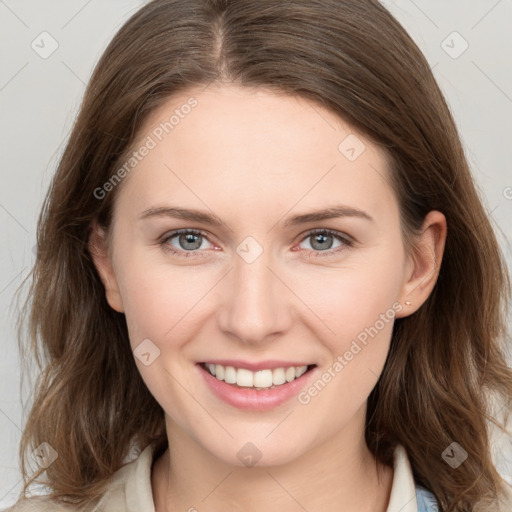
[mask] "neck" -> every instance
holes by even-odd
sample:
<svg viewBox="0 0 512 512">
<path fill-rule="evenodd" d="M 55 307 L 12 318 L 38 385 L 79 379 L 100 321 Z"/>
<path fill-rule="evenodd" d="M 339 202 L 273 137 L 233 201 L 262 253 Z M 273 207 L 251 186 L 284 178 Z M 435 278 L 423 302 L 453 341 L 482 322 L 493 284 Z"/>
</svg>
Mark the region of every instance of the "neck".
<svg viewBox="0 0 512 512">
<path fill-rule="evenodd" d="M 312 448 L 285 465 L 242 467 L 225 463 L 207 451 L 167 417 L 169 448 L 155 462 L 152 473 L 152 484 L 156 512 L 173 512 L 179 510 L 223 512 L 227 509 L 248 511 L 273 510 L 288 512 L 301 510 L 329 512 L 366 512 L 385 512 L 388 505 L 393 476 L 392 468 L 378 464 L 367 448 L 363 435 L 353 436 L 357 429 L 344 430 L 323 444 Z"/>
</svg>

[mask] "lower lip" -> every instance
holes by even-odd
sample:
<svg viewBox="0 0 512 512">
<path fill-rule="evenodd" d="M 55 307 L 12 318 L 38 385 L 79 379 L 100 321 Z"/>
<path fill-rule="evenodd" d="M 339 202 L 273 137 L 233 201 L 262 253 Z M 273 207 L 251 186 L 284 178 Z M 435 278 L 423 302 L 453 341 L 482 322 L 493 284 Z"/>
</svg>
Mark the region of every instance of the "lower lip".
<svg viewBox="0 0 512 512">
<path fill-rule="evenodd" d="M 271 389 L 261 390 L 250 388 L 237 387 L 220 380 L 213 376 L 199 364 L 196 364 L 199 370 L 210 390 L 219 398 L 231 406 L 241 409 L 257 411 L 263 411 L 270 410 L 284 403 L 296 395 L 303 389 L 307 382 L 315 372 L 316 367 L 311 368 L 299 378 Z"/>
</svg>

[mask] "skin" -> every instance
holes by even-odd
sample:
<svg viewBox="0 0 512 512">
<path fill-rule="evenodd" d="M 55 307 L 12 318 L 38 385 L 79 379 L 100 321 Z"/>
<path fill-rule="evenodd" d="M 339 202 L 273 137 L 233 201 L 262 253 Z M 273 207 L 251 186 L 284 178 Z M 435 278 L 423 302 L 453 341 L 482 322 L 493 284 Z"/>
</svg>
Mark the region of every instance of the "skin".
<svg viewBox="0 0 512 512">
<path fill-rule="evenodd" d="M 397 198 L 389 185 L 386 161 L 379 149 L 331 112 L 300 98 L 230 85 L 212 85 L 205 89 L 193 89 L 170 99 L 151 115 L 140 131 L 139 143 L 193 95 L 199 103 L 122 181 L 114 210 L 114 221 L 109 237 L 95 225 L 89 246 L 112 308 L 125 313 L 132 349 L 148 338 L 161 352 L 148 367 L 134 358 L 144 382 L 165 412 L 170 449 L 156 461 L 151 477 L 156 511 L 184 510 L 307 511 L 383 512 L 387 508 L 393 475 L 393 468 L 377 466 L 363 439 L 367 399 L 383 368 L 389 347 L 393 321 L 389 322 L 308 405 L 301 404 L 294 398 L 267 412 L 242 411 L 214 397 L 198 374 L 195 362 L 217 358 L 298 360 L 317 364 L 320 373 L 328 370 L 339 355 L 343 355 L 360 332 L 372 325 L 397 301 L 402 305 L 397 318 L 414 313 L 428 297 L 436 281 L 446 238 L 446 220 L 440 212 L 430 212 L 412 252 L 407 253 L 402 239 Z M 138 220 L 142 212 L 153 207 L 170 205 L 212 212 L 226 222 L 227 228 L 163 216 Z M 340 204 L 365 211 L 373 220 L 348 216 L 285 227 L 288 217 Z M 185 228 L 199 230 L 208 235 L 192 256 L 177 236 L 160 245 L 159 239 L 170 231 Z M 367 147 L 355 161 L 349 161 L 337 148 L 348 134 L 355 134 Z M 352 246 L 330 236 L 323 252 L 308 233 L 311 229 L 331 229 L 354 240 Z M 250 235 L 264 251 L 250 264 L 236 253 L 237 246 Z M 236 454 L 249 441 L 263 454 L 255 467 L 245 467 Z M 165 243 L 184 253 L 180 256 L 164 251 Z"/>
</svg>

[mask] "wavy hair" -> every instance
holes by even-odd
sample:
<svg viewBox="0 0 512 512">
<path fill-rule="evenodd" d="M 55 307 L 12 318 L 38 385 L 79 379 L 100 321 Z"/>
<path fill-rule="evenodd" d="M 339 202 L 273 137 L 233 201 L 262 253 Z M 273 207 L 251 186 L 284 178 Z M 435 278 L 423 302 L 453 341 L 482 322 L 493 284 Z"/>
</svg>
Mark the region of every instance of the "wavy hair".
<svg viewBox="0 0 512 512">
<path fill-rule="evenodd" d="M 491 458 L 490 425 L 503 425 L 492 412 L 489 397 L 496 396 L 507 412 L 512 402 L 512 372 L 505 359 L 506 313 L 510 299 L 510 280 L 496 237 L 472 177 L 454 120 L 425 57 L 398 21 L 376 0 L 153 0 L 141 8 L 120 28 L 95 67 L 74 125 L 43 205 L 37 228 L 37 257 L 30 276 L 30 289 L 19 319 L 19 344 L 24 360 L 33 355 L 39 367 L 37 386 L 20 445 L 20 462 L 24 476 L 24 494 L 45 468 L 29 475 L 24 455 L 46 441 L 59 455 L 46 471 L 46 484 L 55 503 L 72 503 L 77 507 L 94 505 L 106 490 L 111 477 L 126 461 L 132 449 L 137 452 L 156 442 L 158 454 L 167 448 L 164 414 L 139 375 L 130 346 L 125 317 L 108 306 L 104 289 L 87 247 L 92 222 L 109 227 L 118 186 L 99 201 L 94 192 L 111 178 L 132 149 L 144 120 L 172 95 L 202 84 L 222 83 L 265 88 L 281 94 L 296 95 L 330 110 L 374 142 L 388 159 L 405 241 L 413 239 L 429 210 L 440 210 L 447 218 L 448 232 L 440 274 L 431 295 L 415 314 L 395 321 L 390 350 L 381 376 L 369 397 L 365 433 L 367 445 L 378 461 L 392 466 L 393 448 L 399 443 L 406 448 L 416 482 L 434 493 L 443 512 L 483 510 L 496 504 L 505 486 Z M 440 455 L 455 440 L 470 454 L 455 471 Z"/>
</svg>

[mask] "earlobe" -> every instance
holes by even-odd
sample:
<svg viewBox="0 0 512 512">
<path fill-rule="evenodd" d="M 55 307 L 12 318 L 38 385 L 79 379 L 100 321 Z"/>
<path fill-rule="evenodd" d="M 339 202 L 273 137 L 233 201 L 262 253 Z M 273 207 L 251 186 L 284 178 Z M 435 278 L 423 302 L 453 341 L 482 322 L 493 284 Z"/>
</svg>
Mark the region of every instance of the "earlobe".
<svg viewBox="0 0 512 512">
<path fill-rule="evenodd" d="M 431 211 L 425 218 L 421 233 L 415 242 L 410 256 L 406 273 L 399 300 L 405 306 L 397 317 L 404 317 L 416 312 L 429 297 L 437 281 L 444 251 L 447 233 L 446 217 L 439 211 Z"/>
<path fill-rule="evenodd" d="M 104 286 L 107 300 L 110 306 L 116 311 L 122 313 L 124 312 L 122 301 L 117 281 L 112 264 L 110 255 L 108 253 L 106 241 L 105 230 L 96 223 L 91 226 L 88 243 L 88 248 L 97 271 Z"/>
</svg>

